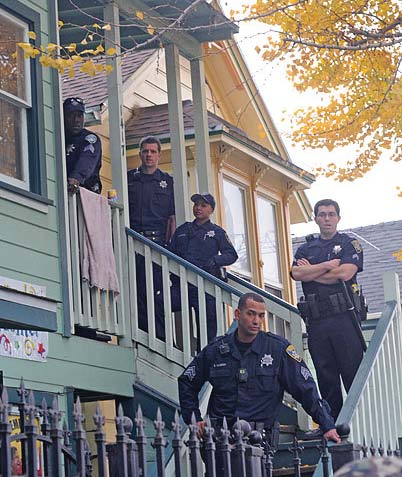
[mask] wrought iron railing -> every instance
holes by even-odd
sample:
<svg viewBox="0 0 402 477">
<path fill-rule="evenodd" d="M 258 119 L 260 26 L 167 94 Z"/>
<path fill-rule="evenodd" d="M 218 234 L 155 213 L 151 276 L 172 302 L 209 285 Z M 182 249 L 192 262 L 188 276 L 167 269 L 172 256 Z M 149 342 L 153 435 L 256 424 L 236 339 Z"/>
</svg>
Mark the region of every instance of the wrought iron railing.
<svg viewBox="0 0 402 477">
<path fill-rule="evenodd" d="M 15 404 L 19 413 L 12 412 L 7 389 L 3 389 L 0 400 L 0 472 L 3 477 L 22 475 L 30 477 L 147 477 L 183 476 L 194 477 L 205 475 L 209 477 L 273 477 L 276 455 L 285 454 L 286 467 L 280 466 L 280 470 L 290 476 L 300 477 L 302 472 L 312 473 L 313 468 L 308 452 L 318 452 L 321 457 L 324 477 L 331 475 L 328 453 L 332 453 L 332 465 L 335 470 L 348 461 L 371 455 L 401 455 L 398 445 L 394 450 L 357 445 L 348 441 L 348 431 L 345 427 L 338 429 L 342 436 L 342 442 L 329 448 L 325 439 L 311 442 L 299 441 L 296 437 L 274 447 L 263 431 L 253 429 L 246 421 L 238 421 L 229 429 L 225 418 L 221 427 L 213 427 L 207 417 L 203 439 L 198 438 L 198 428 L 194 414 L 187 438 L 183 440 L 183 424 L 176 410 L 173 423 L 165 423 L 158 407 L 153 425 L 154 431 L 147 430 L 145 418 L 139 405 L 134 422 L 123 414 L 122 406 L 118 405 L 113 442 L 108 442 L 104 427 L 105 419 L 98 404 L 92 420 L 95 427 L 85 420 L 91 416 L 86 416 L 78 396 L 75 402 L 72 416 L 73 430 L 66 425 L 67 417 L 59 408 L 56 395 L 50 403 L 43 398 L 41 406 L 37 406 L 34 392 L 26 390 L 22 381 L 18 393 L 21 399 Z M 166 467 L 165 450 L 168 444 L 173 450 L 173 465 Z M 11 423 L 16 418 L 19 422 L 19 433 L 12 432 Z M 95 445 L 89 445 L 87 430 L 89 426 Z M 167 435 L 167 427 L 173 430 Z"/>
</svg>

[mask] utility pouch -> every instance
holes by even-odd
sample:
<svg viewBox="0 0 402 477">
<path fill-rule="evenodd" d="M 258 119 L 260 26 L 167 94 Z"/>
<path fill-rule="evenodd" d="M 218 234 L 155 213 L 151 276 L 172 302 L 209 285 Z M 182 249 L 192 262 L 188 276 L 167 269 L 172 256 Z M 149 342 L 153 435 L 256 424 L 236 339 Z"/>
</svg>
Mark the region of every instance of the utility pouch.
<svg viewBox="0 0 402 477">
<path fill-rule="evenodd" d="M 368 307 L 365 296 L 363 294 L 359 294 L 360 307 L 361 307 L 359 314 L 361 322 L 362 321 L 367 320 Z"/>
<path fill-rule="evenodd" d="M 341 312 L 341 308 L 340 306 L 338 294 L 333 294 L 328 296 L 331 308 L 331 313 L 336 314 L 340 314 Z"/>
<path fill-rule="evenodd" d="M 361 300 L 361 295 L 358 294 L 358 293 L 354 293 L 353 292 L 352 297 L 353 304 L 357 313 L 360 313 L 362 309 Z"/>
<path fill-rule="evenodd" d="M 310 294 L 305 298 L 307 298 L 307 302 L 309 306 L 311 318 L 314 320 L 319 320 L 320 318 L 320 312 L 319 303 L 317 299 L 317 295 L 315 294 Z"/>
<path fill-rule="evenodd" d="M 300 313 L 301 317 L 306 324 L 308 323 L 308 320 L 310 316 L 310 310 L 309 305 L 304 299 L 304 297 L 301 297 L 299 302 L 297 303 L 297 307 Z"/>
</svg>

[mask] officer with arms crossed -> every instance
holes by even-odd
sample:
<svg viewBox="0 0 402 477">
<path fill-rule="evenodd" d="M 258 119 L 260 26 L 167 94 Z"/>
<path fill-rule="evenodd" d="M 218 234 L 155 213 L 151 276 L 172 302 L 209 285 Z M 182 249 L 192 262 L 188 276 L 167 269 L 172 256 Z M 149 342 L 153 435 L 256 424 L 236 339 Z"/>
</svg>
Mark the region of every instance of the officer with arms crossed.
<svg viewBox="0 0 402 477">
<path fill-rule="evenodd" d="M 285 390 L 296 399 L 320 426 L 326 438 L 339 443 L 340 439 L 335 429 L 334 422 L 327 410 L 327 404 L 320 399 L 315 383 L 306 365 L 296 352 L 294 347 L 286 339 L 274 334 L 261 331 L 261 326 L 265 319 L 266 308 L 263 299 L 255 293 L 245 293 L 240 299 L 234 316 L 238 326 L 235 332 L 215 339 L 198 354 L 178 379 L 180 405 L 184 421 L 188 424 L 194 411 L 199 429 L 199 436 L 202 436 L 205 424 L 202 420 L 199 408 L 198 394 L 205 382 L 209 381 L 213 385 L 208 407 L 208 416 L 219 426 L 225 416 L 230 426 L 237 418 L 246 420 L 257 430 L 265 429 L 270 432 L 278 415 Z"/>
<path fill-rule="evenodd" d="M 221 227 L 211 222 L 210 218 L 215 208 L 215 199 L 209 192 L 192 195 L 194 221 L 185 223 L 178 227 L 168 246 L 169 250 L 218 278 L 222 279 L 224 271 L 222 267 L 233 264 L 238 258 L 236 251 L 226 233 Z M 210 295 L 206 293 L 207 337 L 209 342 L 215 337 L 217 332 L 216 309 L 216 299 Z M 172 304 L 172 311 L 180 311 L 181 307 L 180 292 L 180 282 L 178 277 L 172 276 L 171 300 Z M 195 307 L 197 323 L 199 329 L 199 314 L 198 289 L 193 285 L 188 286 L 189 307 Z"/>
<path fill-rule="evenodd" d="M 73 192 L 77 192 L 79 185 L 95 193 L 101 193 L 102 185 L 100 180 L 99 173 L 101 167 L 102 153 L 101 141 L 96 134 L 84 128 L 85 103 L 81 98 L 75 98 L 71 97 L 66 99 L 63 104 L 65 133 L 65 139 L 67 170 L 67 174 L 69 190 Z"/>
<path fill-rule="evenodd" d="M 361 331 L 355 315 L 349 310 L 350 304 L 354 305 L 357 312 L 361 313 L 363 297 L 359 293 L 355 275 L 363 269 L 363 251 L 359 241 L 343 233 L 336 232 L 341 217 L 338 203 L 330 199 L 324 199 L 316 203 L 314 209 L 315 221 L 321 231 L 318 238 L 311 237 L 296 252 L 291 274 L 294 279 L 301 281 L 304 295 L 298 305 L 302 317 L 306 320 L 308 335 L 308 346 L 316 369 L 319 388 L 322 396 L 330 404 L 332 416 L 336 419 L 343 405 L 340 375 L 347 392 L 350 387 L 362 359 L 363 349 Z"/>
<path fill-rule="evenodd" d="M 128 171 L 128 187 L 129 205 L 130 227 L 148 239 L 164 247 L 175 231 L 176 226 L 174 200 L 173 179 L 168 173 L 161 171 L 158 167 L 161 157 L 161 144 L 158 138 L 151 136 L 142 138 L 139 145 L 140 151 L 141 166 Z M 140 328 L 146 331 L 148 330 L 147 308 L 147 297 L 145 273 L 145 263 L 142 255 L 136 254 L 137 286 L 137 296 L 139 323 Z M 163 304 L 156 296 L 162 296 L 162 277 L 160 267 L 154 264 L 153 271 L 155 303 L 156 331 L 157 337 L 161 339 L 165 338 Z"/>
</svg>

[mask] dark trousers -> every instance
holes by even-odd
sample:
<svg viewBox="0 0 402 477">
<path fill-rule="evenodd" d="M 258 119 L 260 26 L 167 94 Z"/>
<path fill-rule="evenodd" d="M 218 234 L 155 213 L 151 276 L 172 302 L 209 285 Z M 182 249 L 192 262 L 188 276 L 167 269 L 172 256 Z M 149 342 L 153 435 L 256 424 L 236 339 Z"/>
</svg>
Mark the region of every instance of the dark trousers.
<svg viewBox="0 0 402 477">
<path fill-rule="evenodd" d="M 343 404 L 341 385 L 341 378 L 346 391 L 348 392 L 358 369 L 363 356 L 363 349 L 360 341 L 349 315 L 345 313 L 324 318 L 319 321 L 314 321 L 308 328 L 308 346 L 316 370 L 318 383 L 322 398 L 326 400 L 331 408 L 331 414 L 336 421 Z"/>
<path fill-rule="evenodd" d="M 216 336 L 217 330 L 216 303 L 216 299 L 212 296 L 206 293 L 205 295 L 206 299 L 206 309 L 207 331 L 208 344 Z M 198 288 L 193 285 L 188 285 L 188 303 L 189 309 L 194 308 L 196 315 L 196 319 L 198 343 L 198 348 L 200 341 L 200 330 L 199 311 Z M 171 302 L 172 312 L 176 312 L 181 311 L 181 302 L 180 283 L 178 277 L 172 277 L 171 298 Z"/>
<path fill-rule="evenodd" d="M 145 263 L 145 257 L 139 254 L 136 254 L 136 276 L 137 294 L 138 322 L 139 328 L 144 331 L 148 332 L 147 292 L 149 290 L 150 284 L 146 284 Z M 153 264 L 153 284 L 154 300 L 155 322 L 155 329 L 157 338 L 165 341 L 165 322 L 163 304 L 163 292 L 162 271 L 160 266 L 154 263 Z"/>
</svg>

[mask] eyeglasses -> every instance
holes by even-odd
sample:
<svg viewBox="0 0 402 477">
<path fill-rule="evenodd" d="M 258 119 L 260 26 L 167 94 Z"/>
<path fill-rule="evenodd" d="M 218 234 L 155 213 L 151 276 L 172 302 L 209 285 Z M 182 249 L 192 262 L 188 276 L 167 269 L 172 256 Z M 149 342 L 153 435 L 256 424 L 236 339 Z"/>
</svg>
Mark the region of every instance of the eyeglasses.
<svg viewBox="0 0 402 477">
<path fill-rule="evenodd" d="M 329 218 L 333 218 L 337 217 L 337 213 L 335 212 L 323 213 L 325 212 L 321 212 L 316 216 L 319 218 L 324 218 L 324 219 L 328 217 Z"/>
</svg>

